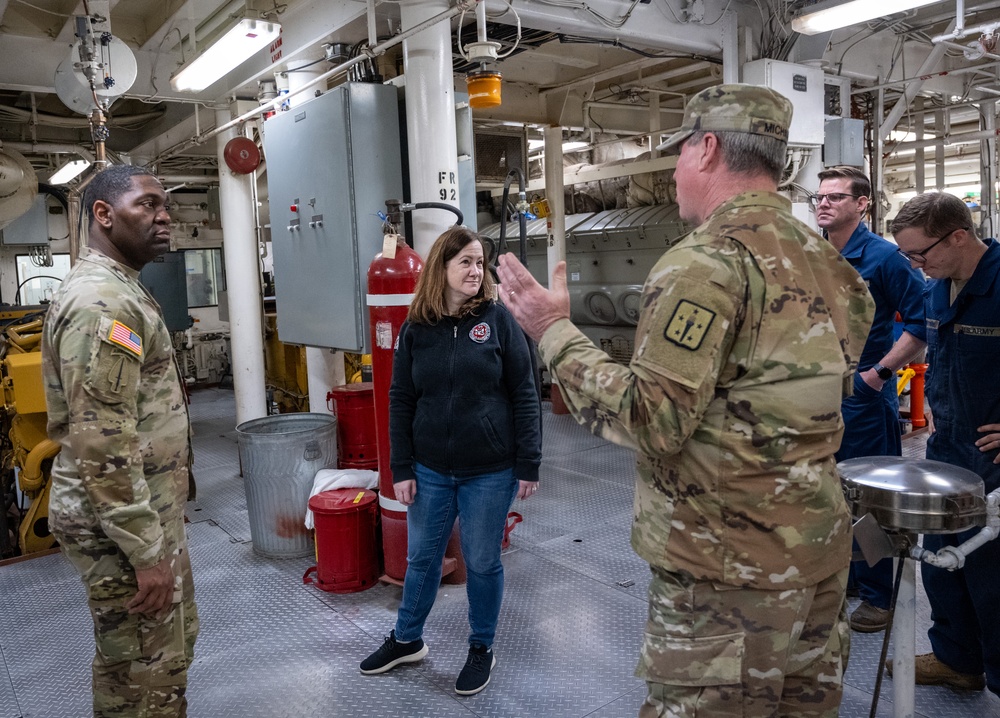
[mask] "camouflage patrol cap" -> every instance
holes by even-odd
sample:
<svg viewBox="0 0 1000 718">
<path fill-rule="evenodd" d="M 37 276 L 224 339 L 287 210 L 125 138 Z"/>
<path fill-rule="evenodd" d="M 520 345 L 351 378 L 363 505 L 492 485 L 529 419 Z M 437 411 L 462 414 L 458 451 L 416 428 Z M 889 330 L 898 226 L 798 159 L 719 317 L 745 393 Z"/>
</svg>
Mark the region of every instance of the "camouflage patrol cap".
<svg viewBox="0 0 1000 718">
<path fill-rule="evenodd" d="M 787 142 L 792 115 L 792 104 L 786 97 L 767 87 L 745 84 L 722 84 L 703 90 L 690 99 L 686 107 L 681 128 L 656 148 L 671 154 L 678 153 L 683 142 L 696 132 L 727 131 L 760 135 Z"/>
</svg>

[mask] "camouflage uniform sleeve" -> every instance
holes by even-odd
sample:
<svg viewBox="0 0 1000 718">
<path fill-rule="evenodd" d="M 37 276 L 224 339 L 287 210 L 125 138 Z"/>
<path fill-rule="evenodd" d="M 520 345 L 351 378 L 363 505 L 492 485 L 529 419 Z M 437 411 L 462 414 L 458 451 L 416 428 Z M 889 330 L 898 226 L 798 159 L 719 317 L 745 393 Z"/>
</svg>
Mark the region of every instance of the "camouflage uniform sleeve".
<svg viewBox="0 0 1000 718">
<path fill-rule="evenodd" d="M 634 355 L 628 367 L 616 363 L 567 320 L 561 320 L 548 329 L 539 343 L 539 351 L 558 383 L 567 404 L 579 422 L 597 435 L 650 456 L 675 454 L 696 429 L 714 396 L 718 377 L 727 363 L 737 317 L 743 312 L 746 279 L 737 262 L 720 259 L 713 250 L 693 246 L 670 250 L 651 271 L 642 295 L 642 311 L 636 334 Z"/>
<path fill-rule="evenodd" d="M 137 408 L 145 323 L 140 310 L 130 311 L 126 308 L 110 312 L 95 305 L 70 313 L 61 329 L 54 349 L 61 365 L 62 385 L 65 389 L 69 416 L 67 442 L 76 461 L 76 468 L 95 514 L 107 536 L 116 543 L 135 568 L 149 568 L 164 558 L 163 534 L 158 513 L 151 505 L 151 495 L 143 473 L 143 461 L 137 425 L 139 419 Z M 121 339 L 122 327 L 133 332 L 139 346 Z"/>
</svg>

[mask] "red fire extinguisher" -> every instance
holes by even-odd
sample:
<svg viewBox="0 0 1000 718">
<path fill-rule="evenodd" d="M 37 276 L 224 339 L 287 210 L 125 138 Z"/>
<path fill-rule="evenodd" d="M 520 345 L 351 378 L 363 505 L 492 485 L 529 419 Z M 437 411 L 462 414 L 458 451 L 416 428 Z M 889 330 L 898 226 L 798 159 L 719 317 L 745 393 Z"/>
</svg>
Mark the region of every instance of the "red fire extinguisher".
<svg viewBox="0 0 1000 718">
<path fill-rule="evenodd" d="M 370 316 L 372 367 L 379 478 L 379 503 L 381 511 L 385 573 L 388 578 L 400 581 L 404 578 L 407 562 L 406 506 L 395 500 L 392 474 L 389 463 L 389 391 L 392 379 L 393 358 L 400 328 L 405 320 L 424 261 L 398 236 L 394 256 L 376 255 L 367 272 L 368 286 L 367 302 Z"/>
</svg>

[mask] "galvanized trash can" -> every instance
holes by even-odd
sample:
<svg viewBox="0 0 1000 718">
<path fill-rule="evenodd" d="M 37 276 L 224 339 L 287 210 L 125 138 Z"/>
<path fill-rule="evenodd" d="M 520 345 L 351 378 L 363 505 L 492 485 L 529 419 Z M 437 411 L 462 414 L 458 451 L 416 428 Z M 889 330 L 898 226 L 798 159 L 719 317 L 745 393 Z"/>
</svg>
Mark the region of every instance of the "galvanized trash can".
<svg viewBox="0 0 1000 718">
<path fill-rule="evenodd" d="M 269 558 L 292 558 L 312 555 L 314 548 L 311 532 L 303 524 L 314 477 L 318 470 L 337 467 L 336 434 L 336 418 L 329 415 L 313 413 L 291 413 L 264 417 L 244 422 L 236 427 L 240 458 L 244 477 L 252 544 L 255 553 Z"/>
</svg>

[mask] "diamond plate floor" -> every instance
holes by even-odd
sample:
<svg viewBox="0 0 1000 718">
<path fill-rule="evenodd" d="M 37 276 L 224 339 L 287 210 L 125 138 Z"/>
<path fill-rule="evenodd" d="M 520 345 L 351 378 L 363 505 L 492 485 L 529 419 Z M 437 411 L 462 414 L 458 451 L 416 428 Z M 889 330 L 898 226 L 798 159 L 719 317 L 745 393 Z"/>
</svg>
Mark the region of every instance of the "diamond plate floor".
<svg viewBox="0 0 1000 718">
<path fill-rule="evenodd" d="M 459 699 L 451 689 L 466 654 L 467 608 L 464 586 L 442 585 L 424 635 L 431 651 L 425 661 L 376 677 L 360 676 L 357 665 L 392 627 L 401 589 L 382 584 L 360 593 L 337 595 L 301 584 L 311 559 L 268 560 L 253 554 L 242 479 L 239 475 L 232 392 L 212 389 L 197 391 L 192 398 L 198 500 L 188 505 L 189 535 L 202 627 L 189 685 L 190 714 L 196 718 L 353 717 L 624 718 L 637 715 L 646 687 L 632 675 L 644 625 L 648 567 L 628 547 L 634 472 L 632 453 L 590 436 L 569 417 L 545 414 L 542 488 L 536 497 L 513 507 L 525 516 L 511 536 L 511 547 L 505 554 L 506 587 L 495 647 L 498 661 L 490 687 L 480 695 Z M 80 580 L 59 554 L 0 567 L 0 718 L 78 718 L 89 714 L 91 627 Z M 882 634 L 854 634 L 840 717 L 863 718 L 869 713 Z M 972 694 L 920 687 L 916 695 L 917 718 L 1000 718 L 1000 699 L 987 692 Z M 923 628 L 930 620 L 925 598 L 918 594 L 918 650 L 928 650 Z M 892 717 L 892 683 L 883 683 L 878 717 Z M 921 436 L 907 443 L 909 453 L 923 451 Z"/>
</svg>

